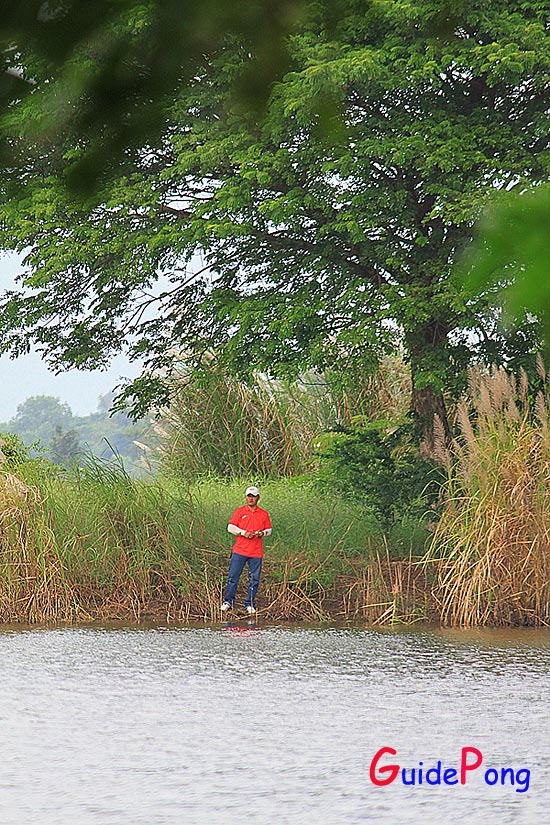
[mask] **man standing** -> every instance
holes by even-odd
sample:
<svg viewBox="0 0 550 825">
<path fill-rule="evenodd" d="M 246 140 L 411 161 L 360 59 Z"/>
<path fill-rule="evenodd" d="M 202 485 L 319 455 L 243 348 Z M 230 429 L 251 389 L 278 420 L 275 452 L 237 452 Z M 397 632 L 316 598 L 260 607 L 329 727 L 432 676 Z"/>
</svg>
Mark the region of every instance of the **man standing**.
<svg viewBox="0 0 550 825">
<path fill-rule="evenodd" d="M 224 600 L 221 606 L 223 612 L 230 610 L 233 606 L 239 579 L 246 563 L 248 562 L 249 581 L 247 598 L 244 604 L 249 615 L 255 614 L 255 597 L 259 586 L 263 555 L 262 537 L 271 535 L 272 531 L 269 514 L 257 505 L 261 491 L 255 486 L 251 486 L 246 489 L 246 505 L 236 509 L 231 518 L 227 528 L 236 538 L 231 557 Z"/>
</svg>

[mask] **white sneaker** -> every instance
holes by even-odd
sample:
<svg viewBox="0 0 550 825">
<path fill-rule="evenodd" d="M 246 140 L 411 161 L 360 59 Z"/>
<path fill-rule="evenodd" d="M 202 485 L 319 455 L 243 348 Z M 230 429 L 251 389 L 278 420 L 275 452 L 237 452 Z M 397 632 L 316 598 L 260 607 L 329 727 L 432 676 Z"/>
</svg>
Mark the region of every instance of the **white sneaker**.
<svg viewBox="0 0 550 825">
<path fill-rule="evenodd" d="M 245 607 L 247 608 L 246 609 L 248 614 L 251 615 L 256 613 L 256 609 L 253 606 L 249 605 Z"/>
<path fill-rule="evenodd" d="M 224 612 L 225 612 L 231 609 L 232 605 L 229 602 L 225 601 L 224 601 L 221 606 L 221 611 Z"/>
</svg>

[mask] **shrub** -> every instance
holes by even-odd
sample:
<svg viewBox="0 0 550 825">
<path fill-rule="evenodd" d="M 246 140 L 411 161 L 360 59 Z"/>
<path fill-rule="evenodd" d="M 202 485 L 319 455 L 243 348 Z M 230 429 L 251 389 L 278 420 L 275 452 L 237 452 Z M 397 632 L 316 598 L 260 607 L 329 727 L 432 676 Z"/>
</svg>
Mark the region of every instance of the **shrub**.
<svg viewBox="0 0 550 825">
<path fill-rule="evenodd" d="M 28 461 L 29 461 L 29 451 L 21 439 L 15 434 L 7 432 L 8 433 L 0 433 L 0 457 L 3 456 L 2 462 L 6 469 L 12 469 Z"/>
<path fill-rule="evenodd" d="M 412 423 L 399 423 L 383 420 L 368 422 L 360 419 L 354 421 L 354 426 L 327 434 L 319 440 L 320 471 L 319 476 L 322 483 L 336 485 L 342 492 L 362 499 L 364 503 L 370 505 L 385 525 L 392 525 L 400 515 L 406 514 L 420 516 L 438 501 L 440 484 L 444 479 L 443 471 L 422 457 L 413 437 L 414 432 Z"/>
</svg>

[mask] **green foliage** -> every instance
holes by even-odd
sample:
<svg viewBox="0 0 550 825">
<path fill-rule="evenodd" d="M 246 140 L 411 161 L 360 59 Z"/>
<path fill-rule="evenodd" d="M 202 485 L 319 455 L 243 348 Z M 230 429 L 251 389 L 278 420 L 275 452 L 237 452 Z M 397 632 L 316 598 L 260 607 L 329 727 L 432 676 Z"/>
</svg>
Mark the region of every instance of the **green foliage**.
<svg viewBox="0 0 550 825">
<path fill-rule="evenodd" d="M 0 452 L 3 457 L 2 464 L 3 468 L 14 469 L 29 461 L 30 456 L 27 447 L 19 437 L 13 433 L 9 432 L 0 432 Z"/>
<path fill-rule="evenodd" d="M 3 131 L 13 136 L 13 117 L 26 121 L 17 141 L 2 142 L 1 163 L 24 173 L 29 155 L 37 155 L 46 148 L 56 152 L 56 142 L 72 130 L 81 137 L 65 154 L 65 180 L 77 192 L 90 193 L 101 179 L 125 167 L 130 150 L 137 155 L 143 145 L 152 145 L 164 131 L 166 101 L 182 87 L 204 72 L 206 56 L 215 54 L 229 37 L 240 38 L 255 56 L 234 91 L 240 104 L 253 112 L 264 104 L 272 82 L 283 74 L 289 60 L 284 38 L 300 18 L 304 4 L 301 0 L 232 0 L 209 0 L 208 4 L 186 0 L 124 0 L 114 3 L 103 0 L 48 0 L 27 0 L 3 8 L 0 23 L 0 113 L 3 117 Z"/>
<path fill-rule="evenodd" d="M 153 440 L 150 426 L 146 421 L 134 422 L 124 413 L 110 413 L 113 397 L 111 393 L 100 398 L 98 412 L 87 416 L 75 416 L 68 405 L 51 396 L 32 396 L 19 405 L 15 417 L 2 425 L 3 429 L 17 437 L 33 455 L 40 453 L 48 456 L 49 460 L 66 466 L 78 457 L 81 461 L 85 453 L 108 459 L 116 455 L 126 461 L 129 466 L 135 468 L 140 463 L 143 453 L 136 445 L 136 441 L 149 445 Z"/>
<path fill-rule="evenodd" d="M 71 426 L 73 418 L 69 405 L 52 396 L 41 395 L 28 397 L 22 404 L 18 405 L 15 417 L 6 425 L 9 430 L 22 438 L 27 445 L 37 442 L 47 445 L 53 438 L 58 427 L 62 430 Z"/>
<path fill-rule="evenodd" d="M 472 357 L 499 359 L 507 357 L 507 336 L 493 337 L 500 315 L 491 288 L 472 296 L 452 267 L 472 236 L 472 226 L 491 195 L 516 181 L 531 187 L 549 179 L 547 88 L 550 60 L 546 10 L 539 0 L 479 0 L 450 9 L 435 0 L 346 1 L 306 3 L 307 12 L 288 39 L 288 70 L 274 86 L 262 116 L 244 110 L 235 93 L 258 67 L 256 45 L 237 36 L 218 40 L 172 94 L 162 98 L 165 129 L 136 150 L 126 130 L 125 166 L 87 199 L 71 197 L 65 185 L 67 164 L 77 163 L 93 142 L 81 129 L 89 89 L 77 90 L 76 121 L 60 118 L 53 149 L 38 140 L 36 154 L 25 153 L 25 169 L 6 175 L 0 215 L 0 244 L 26 254 L 26 271 L 17 290 L 1 303 L 0 334 L 3 349 L 21 353 L 33 339 L 59 367 L 102 365 L 125 344 L 155 372 L 124 391 L 137 412 L 156 397 L 165 403 L 170 370 L 181 351 L 199 363 L 213 348 L 229 370 L 246 376 L 257 370 L 286 377 L 312 367 L 322 370 L 342 362 L 370 371 L 384 353 L 403 345 L 412 370 L 412 408 L 429 425 L 436 409 L 445 418 L 442 390 L 451 386 Z M 142 65 L 142 46 L 155 48 L 147 23 L 125 6 L 114 27 L 131 43 L 138 30 L 137 60 L 125 63 L 124 50 L 102 64 L 77 50 L 66 76 L 71 82 L 89 64 L 121 68 L 121 85 L 111 101 L 119 104 L 133 67 Z M 7 132 L 14 145 L 41 126 L 48 113 L 41 92 L 11 111 Z M 158 298 L 164 315 L 151 317 L 151 286 L 161 272 L 171 284 Z M 136 98 L 130 95 L 121 110 L 121 123 L 131 131 Z M 264 4 L 258 3 L 248 19 L 253 32 Z M 49 100 L 65 100 L 54 82 Z M 161 70 L 172 51 L 163 44 Z"/>
<path fill-rule="evenodd" d="M 506 193 L 495 199 L 478 224 L 476 240 L 465 259 L 460 262 L 461 267 L 470 269 L 469 279 L 473 292 L 478 293 L 489 288 L 495 290 L 507 308 L 509 317 L 515 321 L 522 320 L 527 312 L 539 317 L 543 322 L 546 340 L 550 341 L 550 281 L 548 277 L 548 261 L 550 257 L 550 183 L 518 194 L 515 190 Z"/>
<path fill-rule="evenodd" d="M 146 420 L 133 421 L 123 412 L 116 413 L 101 410 L 83 417 L 74 417 L 74 430 L 85 452 L 106 460 L 121 458 L 133 472 L 137 472 L 139 467 L 155 440 L 150 423 Z"/>
<path fill-rule="evenodd" d="M 413 426 L 409 423 L 401 423 L 382 420 L 367 422 L 359 420 L 350 428 L 326 434 L 319 442 L 320 462 L 319 479 L 324 486 L 330 485 L 341 491 L 343 495 L 358 499 L 371 507 L 383 524 L 391 525 L 408 515 L 420 518 L 426 515 L 426 511 L 437 504 L 441 484 L 445 478 L 435 465 L 421 456 L 415 440 Z"/>
</svg>

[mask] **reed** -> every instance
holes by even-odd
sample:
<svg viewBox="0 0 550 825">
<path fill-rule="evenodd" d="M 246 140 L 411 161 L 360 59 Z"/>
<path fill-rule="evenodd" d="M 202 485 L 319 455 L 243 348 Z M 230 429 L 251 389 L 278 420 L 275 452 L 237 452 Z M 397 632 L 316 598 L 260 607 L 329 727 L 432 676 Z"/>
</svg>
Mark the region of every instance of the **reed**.
<svg viewBox="0 0 550 825">
<path fill-rule="evenodd" d="M 54 620 L 71 614 L 74 603 L 74 594 L 53 534 L 48 523 L 38 488 L 29 486 L 11 473 L 0 475 L 0 499 L 2 503 L 0 511 L 0 614 L 3 622 L 17 621 L 23 617 L 29 622 Z"/>
<path fill-rule="evenodd" d="M 472 369 L 469 384 L 469 397 L 461 401 L 458 411 L 459 437 L 443 459 L 449 468 L 447 495 L 443 512 L 424 562 L 437 568 L 436 598 L 442 622 L 451 625 L 546 625 L 550 623 L 550 503 L 548 485 L 550 474 L 550 439 L 548 423 L 548 399 L 540 393 L 533 408 L 529 405 L 527 379 L 523 373 L 517 380 L 502 369 L 493 369 L 489 374 Z"/>
<path fill-rule="evenodd" d="M 188 480 L 210 475 L 220 478 L 235 478 L 253 476 L 276 478 L 302 475 L 315 465 L 315 446 L 320 434 L 337 426 L 347 426 L 359 416 L 369 420 L 382 416 L 398 417 L 405 414 L 410 394 L 410 373 L 402 358 L 383 359 L 376 373 L 363 375 L 355 372 L 328 372 L 324 375 L 306 374 L 293 382 L 280 381 L 257 375 L 252 384 L 246 384 L 225 372 L 213 359 L 208 368 L 199 378 L 190 374 L 184 368 L 175 376 L 170 408 L 161 412 L 155 426 L 160 464 L 172 474 Z"/>
<path fill-rule="evenodd" d="M 229 514 L 242 500 L 244 482 L 223 483 L 212 480 L 189 486 L 179 482 L 150 483 L 130 478 L 117 466 L 97 463 L 67 475 L 32 464 L 20 468 L 20 477 L 7 473 L 0 474 L 0 621 L 30 623 L 105 620 L 183 622 L 192 620 L 218 621 L 232 539 L 226 529 Z M 391 585 L 397 569 L 388 559 L 382 574 L 376 548 L 385 553 L 383 538 L 371 513 L 356 503 L 317 489 L 307 482 L 296 479 L 266 483 L 262 502 L 269 510 L 276 528 L 273 540 L 266 543 L 266 560 L 260 602 L 260 616 L 269 620 L 375 619 L 382 622 L 401 620 L 406 612 L 399 605 L 390 616 L 387 612 L 388 600 L 398 603 Z M 371 583 L 361 594 L 354 586 L 356 575 Z M 359 599 L 370 601 L 369 610 L 360 608 L 349 594 L 353 591 Z"/>
<path fill-rule="evenodd" d="M 288 476 L 302 473 L 311 462 L 310 443 L 317 429 L 315 421 L 318 411 L 314 403 L 305 403 L 305 393 L 296 390 L 289 392 L 284 384 L 259 378 L 252 387 L 225 373 L 219 365 L 214 364 L 200 379 L 183 374 L 176 380 L 171 405 L 156 425 L 161 463 L 171 473 L 186 479 L 212 474 L 220 478 L 231 478 L 254 475 L 263 477 Z"/>
</svg>

